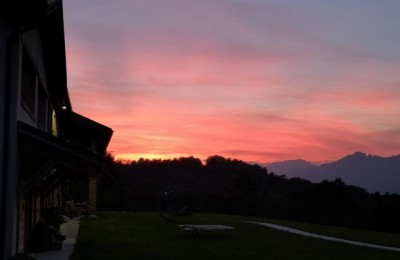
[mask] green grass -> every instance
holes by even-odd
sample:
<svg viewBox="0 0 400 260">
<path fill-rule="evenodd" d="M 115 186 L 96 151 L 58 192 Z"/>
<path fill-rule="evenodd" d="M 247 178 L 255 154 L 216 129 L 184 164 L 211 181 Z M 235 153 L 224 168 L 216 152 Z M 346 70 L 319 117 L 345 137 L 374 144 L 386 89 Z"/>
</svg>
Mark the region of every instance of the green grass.
<svg viewBox="0 0 400 260">
<path fill-rule="evenodd" d="M 252 220 L 257 221 L 266 222 L 293 228 L 301 230 L 308 232 L 351 240 L 367 243 L 375 244 L 379 245 L 396 247 L 400 248 L 400 234 L 378 232 L 356 229 L 340 227 L 311 224 L 299 222 L 283 220 L 269 219 L 255 218 L 251 218 Z"/>
<path fill-rule="evenodd" d="M 198 214 L 186 217 L 175 218 L 178 222 L 166 221 L 155 213 L 131 213 L 103 212 L 98 214 L 99 218 L 86 218 L 81 220 L 80 229 L 75 253 L 71 258 L 72 260 L 91 259 L 186 259 L 192 260 L 201 259 L 267 259 L 271 260 L 300 259 L 338 259 L 342 260 L 351 259 L 400 259 L 400 253 L 376 249 L 365 248 L 341 243 L 336 243 L 297 235 L 275 230 L 257 225 L 243 222 L 245 220 L 256 220 L 294 227 L 307 231 L 327 235 L 336 235 L 344 238 L 400 247 L 400 235 L 387 234 L 340 228 L 329 227 L 277 220 L 259 219 L 226 215 Z M 208 224 L 223 224 L 235 226 L 236 230 L 213 232 L 196 235 L 186 233 L 179 229 L 177 225 L 185 223 Z"/>
</svg>

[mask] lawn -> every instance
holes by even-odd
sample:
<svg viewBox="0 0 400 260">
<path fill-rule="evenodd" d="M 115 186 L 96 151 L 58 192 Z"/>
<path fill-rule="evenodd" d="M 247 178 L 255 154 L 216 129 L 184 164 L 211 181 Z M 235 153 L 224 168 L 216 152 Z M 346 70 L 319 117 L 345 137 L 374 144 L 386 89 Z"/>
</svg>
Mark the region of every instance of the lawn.
<svg viewBox="0 0 400 260">
<path fill-rule="evenodd" d="M 81 220 L 80 229 L 74 255 L 70 258 L 73 260 L 90 259 L 186 259 L 194 260 L 199 259 L 267 259 L 271 260 L 300 259 L 338 259 L 342 260 L 351 259 L 400 259 L 400 253 L 376 249 L 365 248 L 341 243 L 336 243 L 297 235 L 275 230 L 242 221 L 255 219 L 253 218 L 223 215 L 204 214 L 175 218 L 177 222 L 164 220 L 155 213 L 102 212 L 98 214 L 98 218 L 85 218 Z M 307 231 L 327 235 L 335 235 L 348 239 L 400 247 L 400 235 L 396 235 L 322 226 L 276 220 L 258 219 L 256 220 L 294 227 Z M 183 232 L 177 225 L 185 223 L 200 224 L 221 224 L 234 226 L 236 230 L 210 232 L 201 234 L 191 234 Z"/>
</svg>

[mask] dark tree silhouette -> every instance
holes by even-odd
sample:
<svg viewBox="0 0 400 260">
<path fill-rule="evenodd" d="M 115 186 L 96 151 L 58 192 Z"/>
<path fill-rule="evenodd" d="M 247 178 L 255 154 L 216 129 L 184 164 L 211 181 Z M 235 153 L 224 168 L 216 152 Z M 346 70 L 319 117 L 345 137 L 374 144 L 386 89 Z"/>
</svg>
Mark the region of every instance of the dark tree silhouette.
<svg viewBox="0 0 400 260">
<path fill-rule="evenodd" d="M 271 173 L 265 168 L 258 165 L 252 165 L 239 160 L 225 158 L 217 155 L 208 157 L 204 165 L 199 159 L 192 157 L 183 157 L 171 160 L 154 160 L 142 159 L 128 163 L 117 161 L 109 154 L 104 158 L 103 171 L 99 184 L 98 209 L 110 210 L 159 211 L 162 206 L 163 193 L 170 187 L 175 187 L 173 204 L 175 208 L 184 206 L 203 211 L 280 218 L 316 223 L 395 232 L 400 232 L 400 196 L 396 194 L 370 194 L 364 189 L 358 187 L 346 185 L 341 179 L 330 181 L 324 181 L 318 184 L 298 178 L 289 179 Z"/>
</svg>

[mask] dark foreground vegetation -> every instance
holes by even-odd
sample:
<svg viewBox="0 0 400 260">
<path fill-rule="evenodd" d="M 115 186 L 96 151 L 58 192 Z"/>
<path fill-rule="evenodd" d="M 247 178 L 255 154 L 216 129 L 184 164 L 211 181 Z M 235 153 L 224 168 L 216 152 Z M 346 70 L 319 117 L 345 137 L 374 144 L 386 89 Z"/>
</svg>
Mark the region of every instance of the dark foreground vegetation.
<svg viewBox="0 0 400 260">
<path fill-rule="evenodd" d="M 98 204 L 99 210 L 150 211 L 170 211 L 178 214 L 184 211 L 199 211 L 274 218 L 293 220 L 305 222 L 400 233 L 400 196 L 395 194 L 370 194 L 365 189 L 347 185 L 338 179 L 317 184 L 298 178 L 287 179 L 283 176 L 278 176 L 264 168 L 257 165 L 251 165 L 239 160 L 228 159 L 218 156 L 209 157 L 204 164 L 198 159 L 192 157 L 169 160 L 141 160 L 129 163 L 115 162 L 112 157 L 108 156 L 104 165 L 105 170 L 100 178 Z M 167 191 L 168 198 L 164 198 Z"/>
<path fill-rule="evenodd" d="M 400 252 L 375 249 L 328 241 L 307 237 L 271 229 L 243 221 L 252 219 L 246 217 L 209 214 L 197 214 L 177 218 L 173 221 L 166 221 L 155 213 L 111 212 L 100 212 L 97 218 L 85 218 L 81 219 L 79 235 L 72 260 L 94 259 L 98 260 L 105 259 L 122 260 L 131 259 L 155 259 L 172 260 L 189 259 L 193 260 L 200 259 L 216 260 L 225 259 L 263 259 L 276 260 L 287 259 L 305 260 L 322 259 L 327 260 L 332 259 L 351 260 L 355 259 L 382 260 L 399 259 Z M 334 234 L 347 239 L 398 247 L 400 246 L 400 234 L 388 234 L 342 228 L 342 229 L 300 223 L 282 222 L 275 220 L 275 223 L 301 228 L 302 230 L 315 232 L 326 235 Z M 235 230 L 209 232 L 205 233 L 186 233 L 177 226 L 184 223 L 207 224 L 221 224 L 234 226 Z M 257 221 L 272 222 L 268 219 L 258 219 Z"/>
</svg>

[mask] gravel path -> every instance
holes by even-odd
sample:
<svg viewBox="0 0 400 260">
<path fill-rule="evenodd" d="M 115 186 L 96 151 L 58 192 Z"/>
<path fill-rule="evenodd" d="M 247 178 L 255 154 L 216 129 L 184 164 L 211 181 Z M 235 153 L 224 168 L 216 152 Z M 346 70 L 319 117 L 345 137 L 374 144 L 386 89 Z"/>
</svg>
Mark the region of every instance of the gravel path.
<svg viewBox="0 0 400 260">
<path fill-rule="evenodd" d="M 329 236 L 321 235 L 313 233 L 303 231 L 279 225 L 261 222 L 246 221 L 246 222 L 260 225 L 279 230 L 296 234 L 304 236 L 316 238 L 331 241 L 345 243 L 353 245 L 366 247 L 379 249 L 395 251 L 400 252 L 400 248 L 385 246 L 355 241 L 338 238 Z"/>
</svg>

